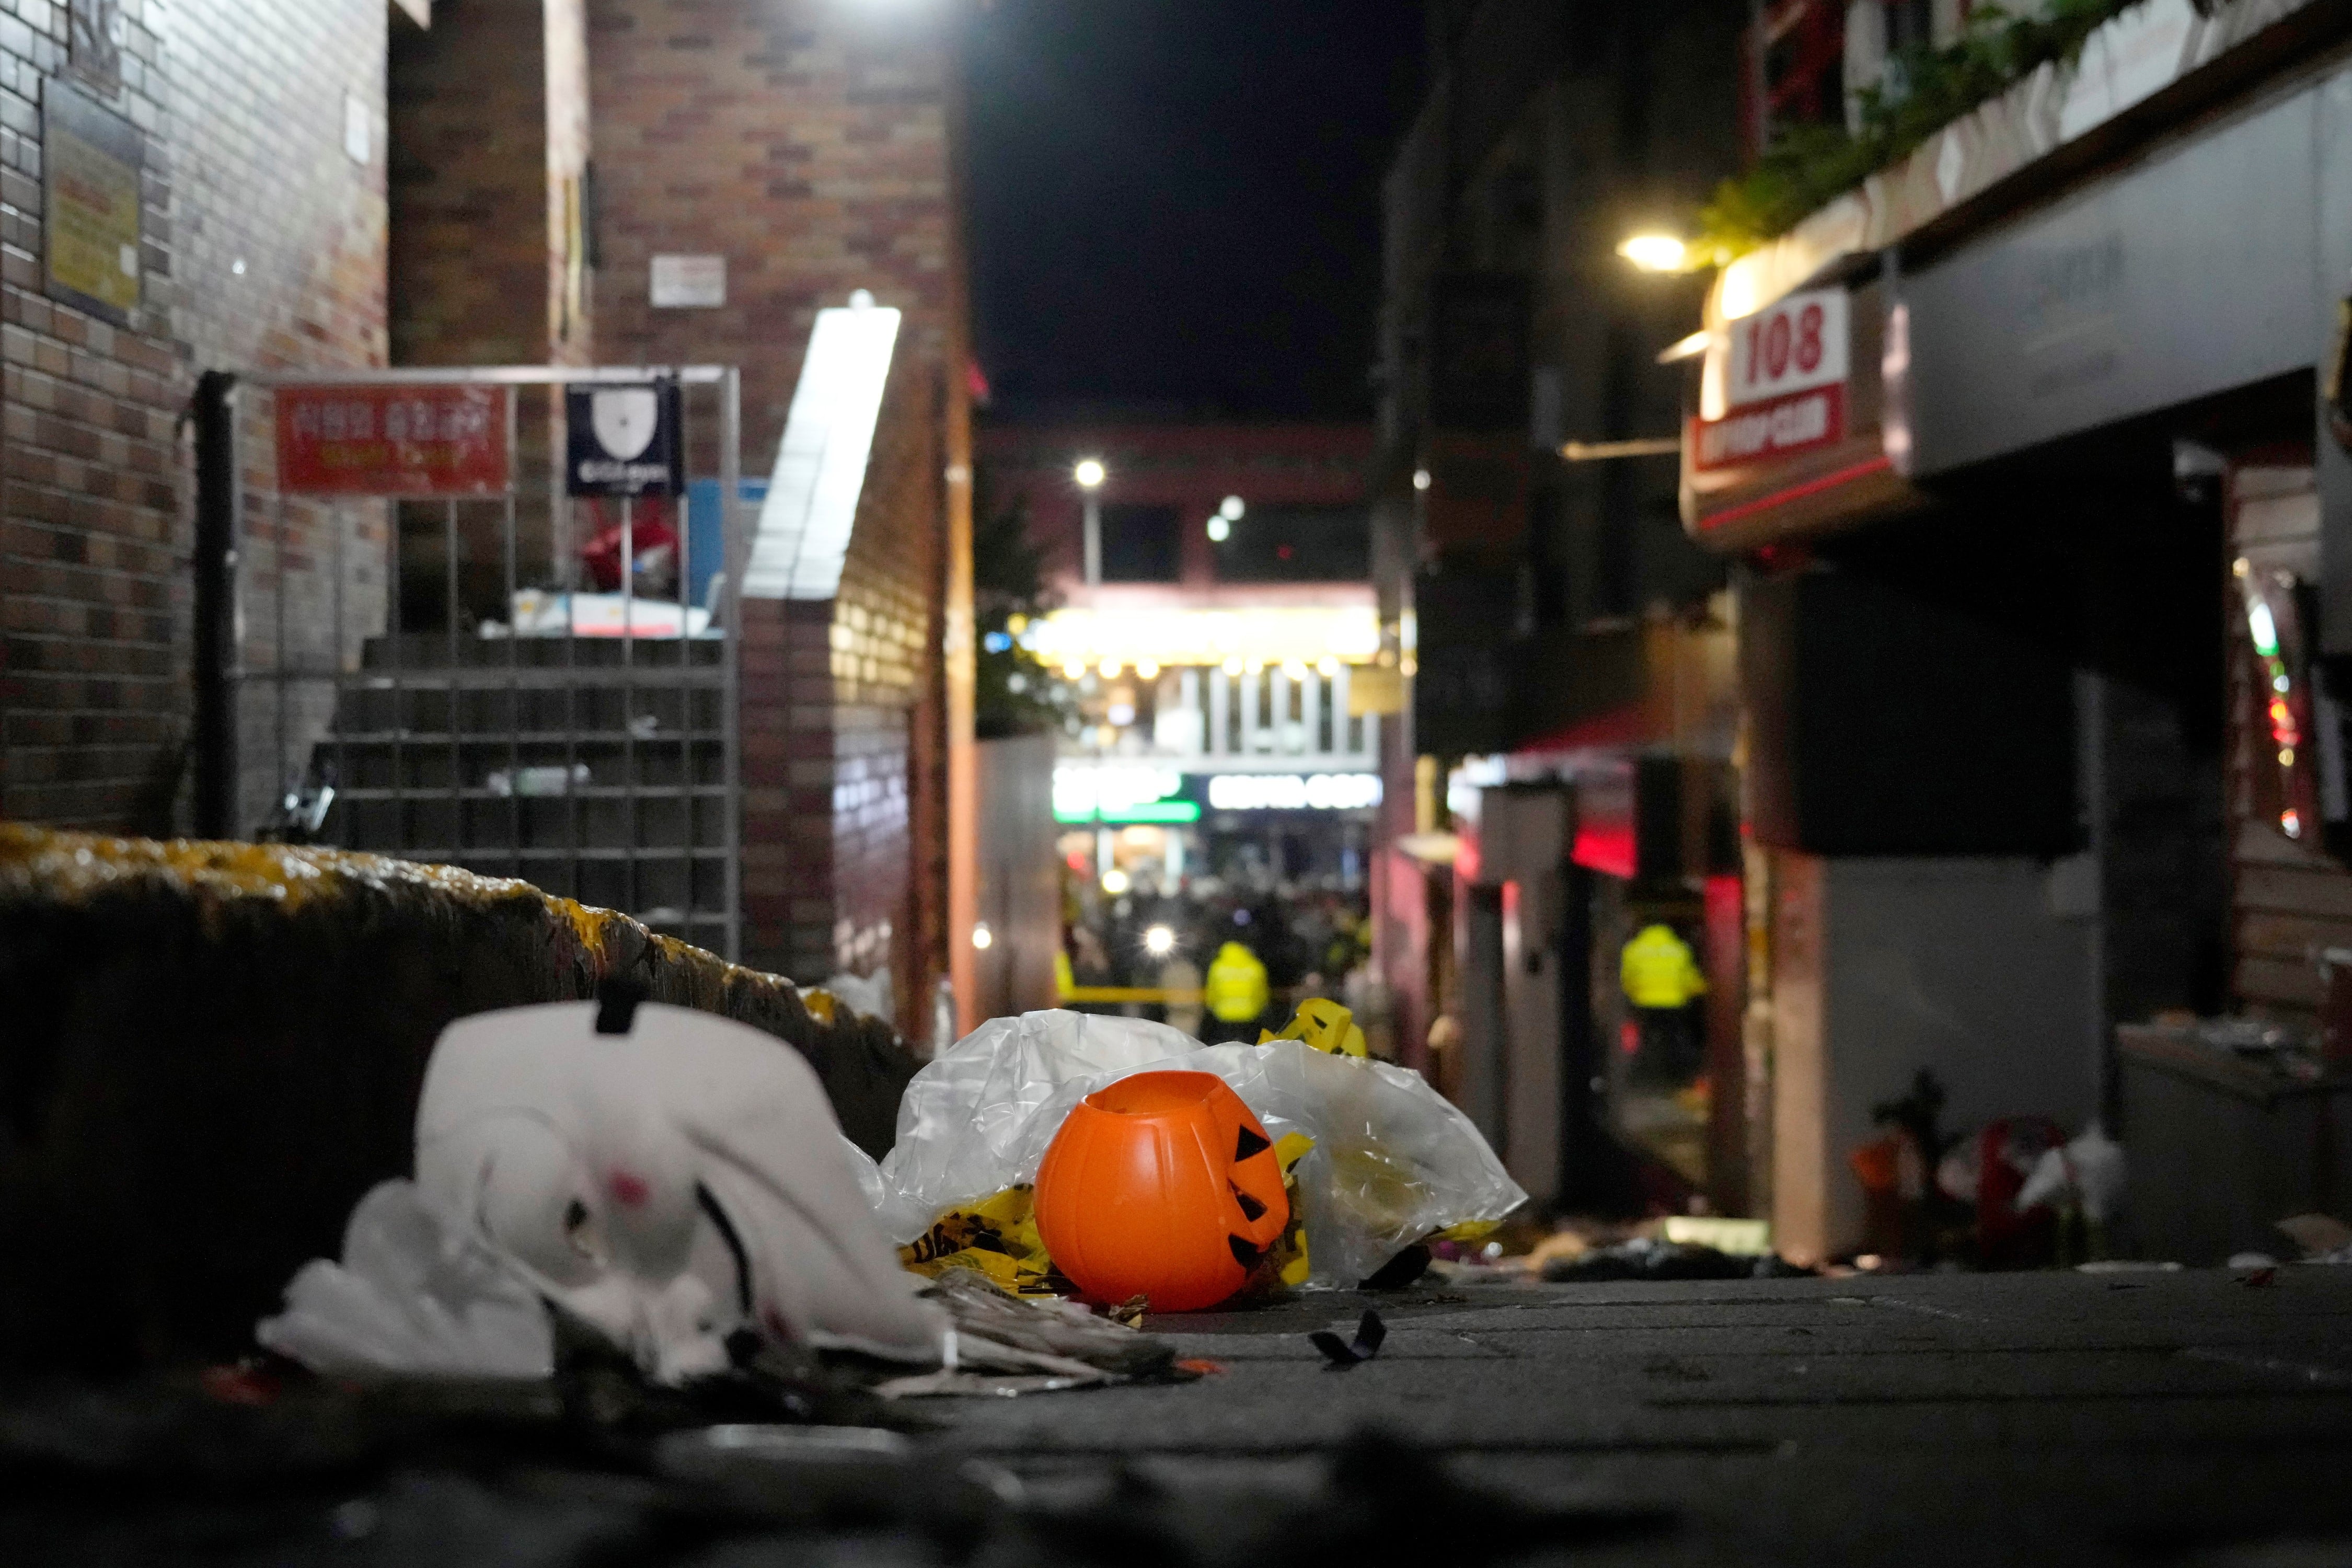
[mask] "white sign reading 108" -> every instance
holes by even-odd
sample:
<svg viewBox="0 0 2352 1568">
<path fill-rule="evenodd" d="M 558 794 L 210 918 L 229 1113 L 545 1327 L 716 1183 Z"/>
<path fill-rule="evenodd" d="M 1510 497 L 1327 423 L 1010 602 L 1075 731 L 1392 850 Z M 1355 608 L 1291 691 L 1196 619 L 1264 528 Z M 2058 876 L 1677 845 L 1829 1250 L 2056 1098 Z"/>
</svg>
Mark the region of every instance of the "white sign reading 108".
<svg viewBox="0 0 2352 1568">
<path fill-rule="evenodd" d="M 1832 288 L 1794 294 L 1754 314 L 1728 323 L 1729 351 L 1726 393 L 1727 403 L 1734 407 L 1846 381 L 1849 370 L 1848 296 L 1843 289 Z"/>
</svg>

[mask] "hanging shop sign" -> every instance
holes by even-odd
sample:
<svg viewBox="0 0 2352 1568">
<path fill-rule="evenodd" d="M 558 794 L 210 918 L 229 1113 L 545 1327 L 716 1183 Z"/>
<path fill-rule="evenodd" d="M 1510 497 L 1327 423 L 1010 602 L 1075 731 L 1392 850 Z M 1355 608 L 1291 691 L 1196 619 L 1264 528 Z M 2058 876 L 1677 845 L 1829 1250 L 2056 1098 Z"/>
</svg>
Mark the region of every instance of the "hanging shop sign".
<svg viewBox="0 0 2352 1568">
<path fill-rule="evenodd" d="M 1719 552 L 1742 552 L 1874 521 L 1918 502 L 1904 474 L 1906 434 L 1888 376 L 1902 369 L 1904 323 L 1899 304 L 1890 312 L 1882 283 L 1874 280 L 1856 287 L 1837 284 L 1795 293 L 1717 329 L 1701 366 L 1697 415 L 1685 423 L 1681 503 L 1685 527 L 1698 543 Z"/>
<path fill-rule="evenodd" d="M 43 135 L 45 284 L 49 294 L 118 325 L 127 325 L 142 299 L 142 138 L 131 122 L 103 109 L 95 99 L 64 79 L 50 79 L 43 91 Z"/>
<path fill-rule="evenodd" d="M 567 489 L 573 496 L 678 496 L 685 489 L 682 394 L 676 380 L 642 384 L 575 386 L 567 389 Z"/>
<path fill-rule="evenodd" d="M 1692 439 L 1692 465 L 1703 470 L 1805 451 L 1834 442 L 1844 434 L 1844 395 L 1850 371 L 1849 298 L 1844 289 L 1825 289 L 1796 294 L 1730 326 L 1718 355 L 1724 410 L 1719 417 L 1697 419 Z"/>
<path fill-rule="evenodd" d="M 512 409 L 509 388 L 459 385 L 285 385 L 275 391 L 278 484 L 283 494 L 416 499 L 469 499 L 507 494 L 511 488 Z"/>
</svg>

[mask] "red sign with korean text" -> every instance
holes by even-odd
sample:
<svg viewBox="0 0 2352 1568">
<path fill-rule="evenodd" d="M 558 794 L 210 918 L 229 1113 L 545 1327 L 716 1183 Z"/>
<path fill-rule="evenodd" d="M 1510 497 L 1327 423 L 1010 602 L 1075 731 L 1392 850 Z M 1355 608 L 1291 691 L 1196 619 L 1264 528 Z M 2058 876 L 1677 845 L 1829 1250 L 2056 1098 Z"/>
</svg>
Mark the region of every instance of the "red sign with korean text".
<svg viewBox="0 0 2352 1568">
<path fill-rule="evenodd" d="M 1721 420 L 1693 420 L 1689 443 L 1692 468 L 1701 471 L 1785 456 L 1822 447 L 1839 440 L 1844 436 L 1843 386 L 1832 384 L 1764 402 L 1735 407 Z"/>
<path fill-rule="evenodd" d="M 286 385 L 276 389 L 278 471 L 281 493 L 419 499 L 462 499 L 505 495 L 511 487 L 510 388 L 470 385 Z"/>
</svg>

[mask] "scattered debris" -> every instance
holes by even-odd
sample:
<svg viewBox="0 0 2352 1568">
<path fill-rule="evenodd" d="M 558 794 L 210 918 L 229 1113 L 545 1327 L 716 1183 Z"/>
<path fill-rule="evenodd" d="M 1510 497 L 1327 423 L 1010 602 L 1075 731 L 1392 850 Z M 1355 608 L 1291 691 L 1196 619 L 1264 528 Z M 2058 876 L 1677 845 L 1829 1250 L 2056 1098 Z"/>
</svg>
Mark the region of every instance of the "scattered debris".
<svg viewBox="0 0 2352 1568">
<path fill-rule="evenodd" d="M 443 1225 L 408 1181 L 381 1183 L 360 1201 L 347 1221 L 341 1264 L 320 1258 L 303 1266 L 285 1289 L 285 1311 L 258 1324 L 256 1338 L 264 1347 L 323 1373 L 387 1373 L 544 1379 L 554 1372 L 554 1333 L 537 1290 L 491 1247 Z"/>
<path fill-rule="evenodd" d="M 1078 1103 L 1117 1081 L 1149 1072 L 1206 1072 L 1224 1080 L 1278 1152 L 1295 1136 L 1296 1218 L 1304 1226 L 1297 1282 L 1349 1289 L 1379 1277 L 1410 1249 L 1441 1237 L 1459 1241 L 1484 1233 L 1526 1200 L 1473 1124 L 1416 1073 L 1386 1063 L 1321 1050 L 1298 1038 L 1205 1047 L 1170 1026 L 1144 1020 L 1055 1010 L 991 1020 L 927 1064 L 905 1090 L 897 1141 L 871 1179 L 886 1229 L 901 1247 L 917 1245 L 943 1219 L 1036 1179 L 1048 1149 Z"/>
<path fill-rule="evenodd" d="M 1326 1357 L 1329 1369 L 1346 1369 L 1374 1358 L 1384 1341 L 1388 1331 L 1377 1310 L 1368 1310 L 1361 1315 L 1353 1342 L 1343 1342 L 1334 1331 L 1315 1331 L 1308 1335 L 1311 1343 Z"/>
<path fill-rule="evenodd" d="M 2352 1227 L 2331 1215 L 2314 1213 L 2291 1216 L 2276 1223 L 2276 1228 L 2289 1237 L 2305 1254 L 2301 1262 L 2321 1264 L 2352 1264 Z"/>
<path fill-rule="evenodd" d="M 1648 1237 L 1637 1237 L 1612 1246 L 1591 1248 L 1572 1256 L 1556 1257 L 1542 1267 L 1539 1276 L 1548 1282 L 1600 1282 L 1622 1280 L 1689 1280 L 1807 1277 L 1814 1273 L 1769 1253 L 1757 1257 L 1734 1256 L 1714 1247 L 1675 1243 Z"/>
</svg>

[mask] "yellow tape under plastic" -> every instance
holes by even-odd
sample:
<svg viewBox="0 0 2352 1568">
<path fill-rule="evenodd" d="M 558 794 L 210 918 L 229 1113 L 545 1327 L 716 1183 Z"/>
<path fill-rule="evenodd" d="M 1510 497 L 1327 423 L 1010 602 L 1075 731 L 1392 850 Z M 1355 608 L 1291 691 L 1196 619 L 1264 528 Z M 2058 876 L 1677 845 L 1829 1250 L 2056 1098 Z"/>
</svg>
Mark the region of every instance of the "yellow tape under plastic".
<svg viewBox="0 0 2352 1568">
<path fill-rule="evenodd" d="M 1279 1039 L 1299 1039 L 1317 1050 L 1361 1058 L 1369 1054 L 1364 1030 L 1354 1023 L 1351 1010 L 1327 998 L 1311 998 L 1299 1004 L 1292 1021 L 1278 1034 L 1261 1030 L 1260 1045 Z"/>
</svg>

